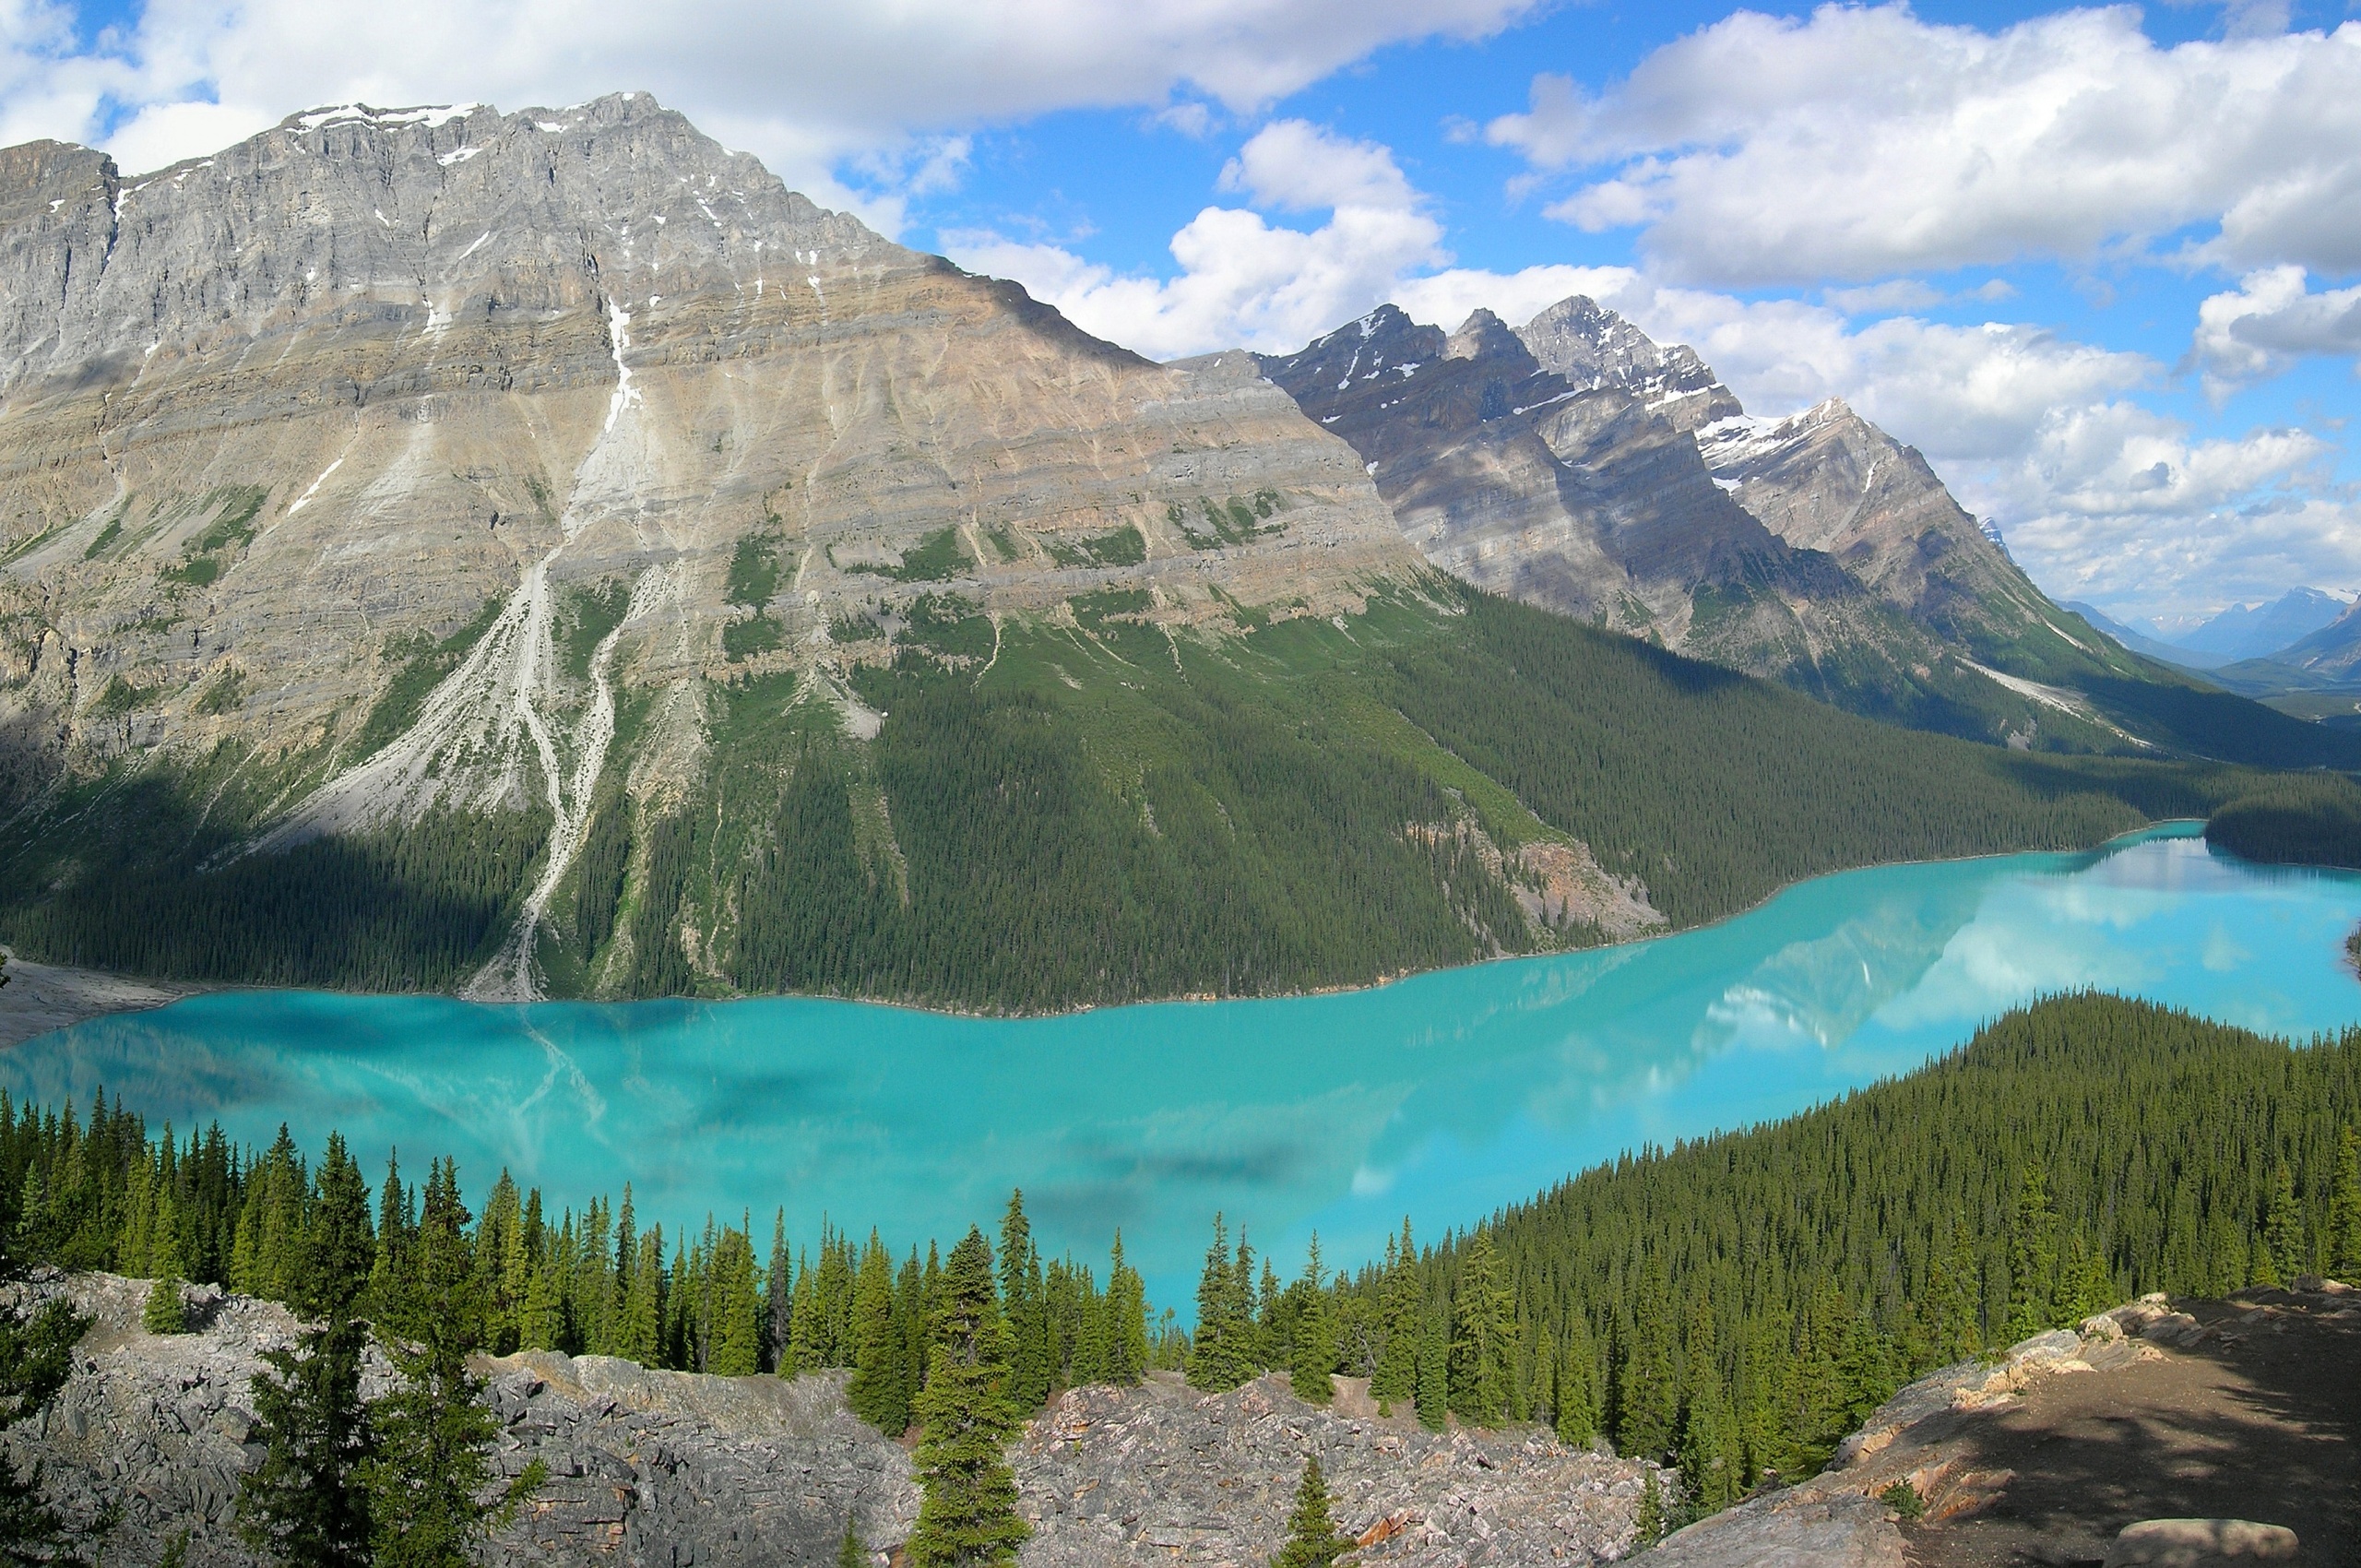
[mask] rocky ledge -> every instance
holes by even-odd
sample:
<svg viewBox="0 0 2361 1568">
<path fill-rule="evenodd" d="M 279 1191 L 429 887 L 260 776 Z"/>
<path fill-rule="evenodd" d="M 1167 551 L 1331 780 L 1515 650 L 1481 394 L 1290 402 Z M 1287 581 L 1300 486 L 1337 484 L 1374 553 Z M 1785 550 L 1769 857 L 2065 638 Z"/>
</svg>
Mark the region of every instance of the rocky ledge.
<svg viewBox="0 0 2361 1568">
<path fill-rule="evenodd" d="M 1501 1433 L 1428 1432 L 1402 1418 L 1378 1418 L 1358 1384 L 1341 1378 L 1335 1408 L 1306 1405 L 1275 1378 L 1206 1397 L 1164 1375 L 1142 1388 L 1071 1390 L 1030 1426 L 1012 1455 L 1034 1536 L 1022 1555 L 1026 1568 L 1133 1562 L 1259 1565 L 1276 1549 L 1303 1460 L 1318 1454 L 1337 1494 L 1340 1520 L 1368 1544 L 1358 1562 L 1447 1568 L 1527 1568 L 1612 1561 L 1630 1552 L 1647 1467 L 1560 1445 L 1535 1429 Z M 483 1362 L 488 1401 L 504 1426 L 495 1467 L 512 1476 L 538 1457 L 550 1480 L 485 1556 L 501 1568 L 530 1564 L 734 1565 L 833 1563 L 848 1519 L 888 1563 L 917 1516 L 909 1454 L 850 1415 L 840 1376 L 725 1378 L 649 1371 L 622 1360 L 529 1352 Z M 194 1332 L 160 1338 L 139 1328 L 148 1281 L 48 1272 L 5 1293 L 19 1303 L 65 1296 L 93 1320 L 65 1390 L 47 1412 L 6 1435 L 14 1458 L 41 1464 L 43 1491 L 69 1519 L 88 1524 L 113 1512 L 104 1560 L 131 1568 L 152 1564 L 186 1530 L 188 1568 L 249 1568 L 233 1524 L 239 1475 L 257 1460 L 250 1385 L 265 1351 L 291 1343 L 299 1326 L 283 1307 L 201 1288 L 192 1292 Z M 363 1392 L 382 1390 L 392 1370 L 372 1354 Z"/>
<path fill-rule="evenodd" d="M 1340 1379 L 1336 1406 L 1322 1409 L 1295 1397 L 1276 1374 L 1218 1396 L 1200 1396 L 1167 1373 L 1136 1389 L 1088 1388 L 1066 1392 L 1029 1429 L 1014 1455 L 1026 1513 L 1036 1532 L 1022 1559 L 1027 1568 L 1117 1568 L 1127 1563 L 1263 1564 L 1279 1546 L 1305 1460 L 1317 1455 L 1331 1485 L 1339 1526 L 1362 1543 L 1354 1562 L 1431 1565 L 1435 1568 L 1613 1562 L 1635 1548 L 1635 1515 L 1650 1467 L 1563 1445 L 1536 1427 L 1498 1432 L 1428 1431 L 1406 1417 L 1377 1417 L 1358 1380 Z"/>
<path fill-rule="evenodd" d="M 2056 1380 L 2127 1372 L 2179 1355 L 2202 1355 L 2237 1343 L 2257 1325 L 2275 1326 L 2280 1306 L 2192 1302 L 2203 1318 L 2154 1293 L 2064 1328 L 2030 1336 L 1996 1358 L 1961 1363 L 1929 1374 L 1900 1391 L 1844 1443 L 1826 1472 L 1794 1487 L 1762 1495 L 1676 1533 L 1643 1560 L 1651 1568 L 1904 1568 L 1904 1563 L 1946 1562 L 1922 1533 L 1907 1555 L 1901 1516 L 1885 1500 L 1905 1485 L 1928 1529 L 1974 1518 L 1992 1507 L 2017 1476 L 1991 1465 L 1987 1453 L 1997 1421 L 2045 1403 Z M 2296 1538 L 2289 1531 L 2229 1520 L 2151 1520 L 2125 1528 L 2112 1551 L 2105 1539 L 2080 1540 L 2061 1555 L 2010 1561 L 2096 1561 L 2125 1564 L 2172 1562 L 2192 1568 L 2212 1568 L 2217 1555 L 2146 1556 L 2137 1532 L 2162 1538 L 2175 1528 L 2285 1538 L 2290 1554 Z M 2361 1319 L 2361 1302 L 2349 1286 L 2308 1276 L 2281 1296 L 2296 1307 L 2335 1320 Z M 2116 1390 L 2096 1402 L 2110 1409 L 2123 1408 L 2141 1379 L 2137 1376 L 2091 1385 Z"/>
</svg>

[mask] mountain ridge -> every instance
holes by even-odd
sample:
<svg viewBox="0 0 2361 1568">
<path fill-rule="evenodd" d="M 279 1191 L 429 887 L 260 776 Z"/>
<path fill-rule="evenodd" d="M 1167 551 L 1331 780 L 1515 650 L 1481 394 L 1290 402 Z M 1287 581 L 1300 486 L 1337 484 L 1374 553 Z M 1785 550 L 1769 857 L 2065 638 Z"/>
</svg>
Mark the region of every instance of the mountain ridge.
<svg viewBox="0 0 2361 1568">
<path fill-rule="evenodd" d="M 208 158 L 126 181 L 101 154 L 50 144 L 0 153 L 0 932 L 35 958 L 184 979 L 458 990 L 481 998 L 813 991 L 1010 1009 L 1370 982 L 1405 969 L 1622 937 L 1728 912 L 1792 877 L 1890 856 L 2083 844 L 2220 793 L 2218 770 L 2028 769 L 1901 737 L 1562 621 L 1535 620 L 1442 576 L 1410 544 L 1361 457 L 1238 352 L 1162 366 L 1084 334 L 1012 283 L 976 278 L 818 208 L 642 93 L 552 111 L 316 109 Z M 1501 449 L 1591 505 L 1550 440 L 1667 501 L 1627 509 L 1618 550 L 1667 581 L 1703 561 L 1719 597 L 1666 596 L 1667 614 L 1805 641 L 1852 624 L 1921 636 L 1825 556 L 1779 541 L 1713 481 L 1689 434 L 1638 408 L 1619 375 L 1703 414 L 1721 407 L 1699 363 L 1572 315 L 1565 330 L 1604 332 L 1588 390 L 1569 386 L 1497 321 L 1439 343 L 1468 430 L 1512 379 L 1558 399 Z M 2115 731 L 2063 697 L 1966 671 L 1943 679 L 2108 747 Z M 1804 789 L 1770 731 L 1892 797 Z M 1630 782 L 1667 767 L 1709 778 L 1698 801 L 1667 813 Z M 1905 820 L 1899 802 L 1940 801 L 1944 823 Z"/>
<path fill-rule="evenodd" d="M 1574 295 L 1513 330 L 1482 309 L 1449 335 L 1388 304 L 1263 366 L 1314 419 L 1355 444 L 1410 540 L 1437 565 L 1493 590 L 1762 676 L 1880 719 L 1998 743 L 2094 752 L 2155 746 L 2244 760 L 2343 754 L 2334 741 L 2080 629 L 2029 580 L 1987 528 L 1957 505 L 1922 457 L 1833 398 L 1786 420 L 1754 419 L 1691 348 L 1660 346 L 1614 312 Z"/>
</svg>

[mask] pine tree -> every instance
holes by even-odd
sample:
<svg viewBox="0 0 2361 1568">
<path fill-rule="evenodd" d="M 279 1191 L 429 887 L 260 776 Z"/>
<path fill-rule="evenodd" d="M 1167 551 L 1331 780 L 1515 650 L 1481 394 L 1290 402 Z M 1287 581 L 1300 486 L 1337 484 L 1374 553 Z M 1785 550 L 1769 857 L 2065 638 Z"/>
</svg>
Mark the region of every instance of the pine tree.
<svg viewBox="0 0 2361 1568">
<path fill-rule="evenodd" d="M 2263 1230 L 2264 1242 L 2279 1283 L 2291 1284 L 2298 1275 L 2309 1272 L 2309 1253 L 2302 1214 L 2296 1196 L 2293 1174 L 2284 1159 L 2274 1165 Z"/>
<path fill-rule="evenodd" d="M 661 1363 L 664 1271 L 661 1227 L 658 1225 L 640 1234 L 635 1240 L 635 1256 L 623 1306 L 619 1332 L 621 1355 L 652 1367 Z M 537 1285 L 542 1277 L 538 1272 L 535 1277 Z"/>
<path fill-rule="evenodd" d="M 1454 1412 L 1477 1426 L 1495 1426 L 1509 1416 L 1511 1378 L 1514 1367 L 1516 1326 L 1513 1299 L 1505 1284 L 1489 1232 L 1478 1229 L 1461 1249 L 1460 1274 L 1454 1285 L 1453 1327 L 1449 1371 L 1451 1406 Z"/>
<path fill-rule="evenodd" d="M 73 1350 L 91 1324 L 63 1301 L 53 1300 L 38 1312 L 23 1316 L 0 1311 L 0 1431 L 20 1424 L 46 1409 L 71 1373 Z M 72 1561 L 77 1536 L 42 1498 L 38 1467 L 30 1475 L 20 1473 L 4 1450 L 0 1450 L 0 1562 L 28 1564 Z M 11 1272 L 9 1258 L 0 1253 L 0 1277 Z"/>
<path fill-rule="evenodd" d="M 142 1316 L 142 1327 L 148 1335 L 173 1336 L 187 1333 L 189 1325 L 184 1292 L 186 1285 L 176 1274 L 167 1274 L 155 1280 L 148 1292 Z"/>
<path fill-rule="evenodd" d="M 386 1350 L 400 1375 L 400 1384 L 372 1407 L 373 1452 L 359 1468 L 368 1493 L 375 1568 L 463 1568 L 486 1530 L 506 1518 L 542 1481 L 547 1469 L 538 1461 L 492 1497 L 489 1450 L 501 1429 L 481 1397 L 481 1384 L 467 1365 L 469 1353 L 480 1343 L 487 1313 L 466 1229 L 470 1217 L 460 1201 L 455 1167 L 447 1160 L 432 1161 L 418 1221 L 383 1309 Z"/>
<path fill-rule="evenodd" d="M 1717 1336 L 1708 1298 L 1701 1295 L 1694 1300 L 1684 1349 L 1685 1373 L 1678 1451 L 1679 1467 L 1690 1499 L 1703 1512 L 1714 1512 L 1728 1505 L 1738 1495 L 1741 1458 L 1737 1430 L 1728 1403 L 1718 1352 Z"/>
<path fill-rule="evenodd" d="M 888 1436 L 898 1437 L 909 1424 L 911 1389 L 905 1364 L 907 1340 L 896 1313 L 893 1265 L 873 1229 L 857 1273 L 854 1327 L 854 1372 L 848 1388 L 848 1400 L 855 1413 Z"/>
<path fill-rule="evenodd" d="M 1301 1306 L 1293 1327 L 1290 1363 L 1290 1384 L 1295 1395 L 1315 1404 L 1327 1405 L 1334 1397 L 1333 1370 L 1336 1353 L 1317 1232 L 1311 1238 L 1302 1282 Z"/>
<path fill-rule="evenodd" d="M 716 1241 L 710 1265 L 714 1295 L 714 1322 L 706 1371 L 724 1376 L 752 1376 L 757 1372 L 760 1349 L 761 1305 L 752 1247 L 746 1230 L 724 1228 Z"/>
<path fill-rule="evenodd" d="M 1974 1356 L 1981 1348 L 1978 1305 L 1977 1270 L 1966 1230 L 1955 1210 L 1945 1215 L 1931 1250 L 1924 1310 L 1927 1321 L 1925 1337 L 1933 1364 L 1950 1364 Z"/>
<path fill-rule="evenodd" d="M 1406 1216 L 1398 1242 L 1389 1238 L 1379 1306 L 1382 1345 L 1371 1378 L 1371 1396 L 1379 1400 L 1382 1411 L 1391 1401 L 1417 1398 L 1418 1369 L 1418 1328 L 1421 1301 L 1418 1253 L 1413 1241 L 1410 1222 Z"/>
<path fill-rule="evenodd" d="M 1333 1515 L 1333 1501 L 1316 1454 L 1306 1461 L 1288 1523 L 1287 1538 L 1271 1561 L 1272 1568 L 1332 1568 L 1341 1556 L 1356 1549 L 1356 1540 L 1339 1531 Z"/>
<path fill-rule="evenodd" d="M 2022 1173 L 2014 1217 L 2009 1238 L 2010 1301 L 2003 1338 L 2010 1345 L 2051 1327 L 2051 1309 L 2058 1265 L 2057 1236 L 2058 1216 L 2049 1195 L 2046 1173 L 2038 1164 L 2028 1164 Z"/>
<path fill-rule="evenodd" d="M 2113 1279 L 2103 1253 L 2078 1229 L 2069 1242 L 2061 1277 L 2061 1297 L 2054 1315 L 2057 1326 L 2070 1326 L 2119 1304 Z"/>
<path fill-rule="evenodd" d="M 1018 1422 L 1006 1390 L 1005 1338 L 994 1287 L 992 1249 L 973 1227 L 944 1262 L 926 1386 L 916 1404 L 923 1432 L 914 1459 L 923 1496 L 919 1518 L 906 1549 L 913 1568 L 979 1568 L 1014 1562 L 1017 1548 L 1030 1532 L 1016 1514 L 1016 1485 L 1003 1451 Z"/>
<path fill-rule="evenodd" d="M 848 1516 L 836 1558 L 837 1568 L 869 1568 L 870 1556 L 861 1540 L 854 1519 Z"/>
<path fill-rule="evenodd" d="M 1004 1212 L 998 1252 L 999 1279 L 1010 1344 L 1008 1394 L 1018 1409 L 1030 1412 L 1047 1399 L 1053 1372 L 1050 1349 L 1050 1327 L 1038 1258 L 1022 1201 L 1022 1190 L 1014 1190 Z"/>
<path fill-rule="evenodd" d="M 1101 1376 L 1106 1383 L 1117 1386 L 1135 1386 L 1142 1382 L 1149 1362 L 1144 1278 L 1125 1262 L 1120 1229 L 1114 1238 L 1103 1311 L 1107 1324 L 1105 1358 Z"/>
<path fill-rule="evenodd" d="M 338 1320 L 352 1314 L 367 1289 L 377 1248 L 371 1229 L 367 1183 L 340 1134 L 331 1134 L 315 1179 L 315 1196 L 305 1220 L 301 1268 L 287 1298 L 288 1304 L 306 1318 Z"/>
<path fill-rule="evenodd" d="M 1633 1320 L 1619 1369 L 1616 1405 L 1618 1450 L 1631 1457 L 1659 1458 L 1670 1451 L 1679 1399 L 1675 1376 L 1669 1293 L 1661 1259 L 1652 1253 L 1643 1266 L 1633 1304 Z"/>
<path fill-rule="evenodd" d="M 790 1330 L 792 1270 L 782 1206 L 777 1211 L 765 1279 L 764 1372 L 793 1371 L 788 1360 Z"/>
<path fill-rule="evenodd" d="M 1447 1319 L 1431 1316 L 1422 1319 L 1418 1337 L 1415 1387 L 1416 1412 L 1421 1423 L 1430 1430 L 1442 1431 L 1446 1424 L 1449 1405 L 1448 1363 L 1450 1336 Z"/>
<path fill-rule="evenodd" d="M 370 1421 L 359 1390 L 366 1329 L 347 1317 L 304 1335 L 298 1348 L 266 1351 L 262 1357 L 269 1371 L 251 1380 L 256 1422 L 252 1438 L 265 1449 L 261 1465 L 242 1476 L 238 1519 L 240 1537 L 258 1554 L 293 1568 L 366 1568 L 372 1562 L 373 1533 L 364 1473 L 372 1448 Z"/>
<path fill-rule="evenodd" d="M 2331 1276 L 2346 1283 L 2361 1283 L 2361 1134 L 2349 1125 L 2341 1131 L 2327 1222 L 2326 1265 Z"/>
<path fill-rule="evenodd" d="M 1234 1264 L 1222 1215 L 1216 1214 L 1212 1241 L 1197 1291 L 1197 1324 L 1188 1357 L 1187 1380 L 1191 1387 L 1210 1392 L 1223 1392 L 1241 1385 L 1254 1374 L 1248 1342 L 1252 1329 L 1239 1268 Z M 1247 1251 L 1241 1236 L 1240 1253 Z"/>
<path fill-rule="evenodd" d="M 1554 1430 L 1560 1441 L 1574 1448 L 1588 1448 L 1597 1432 L 1597 1406 L 1595 1376 L 1596 1354 L 1585 1316 L 1580 1311 L 1570 1314 L 1568 1339 L 1554 1357 L 1555 1384 L 1551 1399 Z"/>
</svg>

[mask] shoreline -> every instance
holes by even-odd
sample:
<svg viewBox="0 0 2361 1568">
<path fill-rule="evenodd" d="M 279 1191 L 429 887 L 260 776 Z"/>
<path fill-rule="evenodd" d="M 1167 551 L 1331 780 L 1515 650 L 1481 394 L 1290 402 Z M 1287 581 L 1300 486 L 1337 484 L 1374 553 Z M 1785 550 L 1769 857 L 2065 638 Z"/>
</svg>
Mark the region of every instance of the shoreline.
<svg viewBox="0 0 2361 1568">
<path fill-rule="evenodd" d="M 685 995 L 626 1001 L 584 997 L 544 998 L 536 1003 L 486 1003 L 479 1005 L 504 1007 L 570 1004 L 600 1006 L 682 1004 L 718 1005 L 757 1001 L 818 1001 L 910 1010 L 946 1017 L 984 1020 L 1038 1020 L 1067 1017 L 1112 1008 L 1284 1001 L 1383 989 L 1429 974 L 1627 948 L 1710 930 L 1757 912 L 1794 888 L 1829 877 L 1902 867 L 1973 862 L 2027 855 L 2087 855 L 2177 826 L 2203 826 L 2203 818 L 2162 818 L 2080 849 L 1998 850 L 1965 856 L 1882 861 L 1830 871 L 1781 885 L 1757 902 L 1696 925 L 1652 931 L 1617 942 L 1546 953 L 1501 954 L 1464 964 L 1395 971 L 1366 983 L 1313 987 L 1250 996 L 1222 996 L 1202 992 L 1084 1004 L 1045 1011 L 982 1011 L 887 998 L 803 992 L 750 993 L 727 996 Z M 156 1009 L 192 995 L 234 990 L 298 991 L 354 997 L 423 996 L 465 1000 L 446 992 L 342 992 L 325 987 L 255 986 L 242 982 L 193 982 L 144 979 L 106 971 L 34 963 L 4 947 L 10 984 L 0 988 L 0 1051 L 47 1033 L 103 1016 Z"/>
<path fill-rule="evenodd" d="M 6 956 L 6 986 L 0 986 L 0 1050 L 11 1049 L 39 1036 L 102 1016 L 155 1009 L 208 988 L 193 984 L 142 980 L 111 972 L 42 964 L 18 957 L 11 950 L 0 948 Z"/>
</svg>

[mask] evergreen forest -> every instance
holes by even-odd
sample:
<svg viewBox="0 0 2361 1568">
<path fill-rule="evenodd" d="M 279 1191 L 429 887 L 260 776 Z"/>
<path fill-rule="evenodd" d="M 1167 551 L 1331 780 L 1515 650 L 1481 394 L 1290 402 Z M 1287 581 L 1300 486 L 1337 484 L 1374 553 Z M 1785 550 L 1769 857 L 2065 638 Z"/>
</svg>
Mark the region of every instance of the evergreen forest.
<svg viewBox="0 0 2361 1568">
<path fill-rule="evenodd" d="M 1244 635 L 1184 634 L 1146 623 L 1143 595 L 1110 591 L 1072 600 L 1072 624 L 988 617 L 956 594 L 929 592 L 850 668 L 848 695 L 806 673 L 739 673 L 701 684 L 709 754 L 687 787 L 634 798 L 626 760 L 611 764 L 537 953 L 548 992 L 614 997 L 805 992 L 1019 1013 L 1187 994 L 1256 995 L 1372 982 L 1405 971 L 1605 941 L 1593 905 L 1554 895 L 1527 849 L 1586 854 L 1679 929 L 1743 910 L 1799 877 L 1890 861 L 2086 846 L 2162 816 L 2203 816 L 2271 777 L 2212 763 L 2014 752 L 1869 722 L 1764 683 L 1438 579 L 1335 621 L 1244 612 Z M 160 763 L 69 788 L 0 830 L 0 936 L 29 956 L 173 979 L 377 990 L 454 989 L 497 947 L 543 863 L 546 814 L 435 813 L 412 825 L 255 851 L 250 835 L 334 766 L 325 751 L 271 769 L 228 748 L 178 775 Z M 624 695 L 613 754 L 627 760 L 645 736 L 647 698 Z M 883 716 L 873 740 L 847 730 L 846 701 Z M 594 631 L 615 607 L 604 599 L 581 610 Z"/>
<path fill-rule="evenodd" d="M 451 1163 L 434 1158 L 421 1187 L 390 1162 L 374 1195 L 339 1138 L 313 1164 L 285 1134 L 265 1150 L 237 1149 L 217 1129 L 181 1137 L 101 1099 L 86 1113 L 0 1103 L 0 1230 L 13 1258 L 160 1278 L 206 1280 L 313 1311 L 331 1273 L 353 1315 L 399 1324 L 404 1301 L 464 1295 L 461 1351 L 550 1348 L 737 1376 L 848 1369 L 854 1409 L 887 1433 L 920 1431 L 919 1467 L 967 1510 L 1003 1484 L 996 1447 L 1059 1388 L 1174 1370 L 1213 1391 L 1276 1371 L 1304 1397 L 1325 1402 L 1337 1374 L 1369 1378 L 1372 1396 L 1430 1424 L 1532 1422 L 1679 1467 L 1680 1513 L 1710 1512 L 1769 1479 L 1801 1478 L 1904 1382 L 2152 1290 L 2212 1297 L 2312 1272 L 2361 1274 L 2361 1028 L 2300 1046 L 2115 996 L 2081 993 L 2013 1011 L 1927 1067 L 1779 1123 L 1627 1156 L 1470 1227 L 1421 1242 L 1406 1221 L 1382 1258 L 1272 1260 L 1216 1216 L 1190 1330 L 1157 1324 L 1118 1236 L 1104 1268 L 1040 1253 L 1020 1194 L 949 1252 L 829 1229 L 791 1246 L 781 1218 L 670 1232 L 635 1216 L 629 1191 L 558 1212 L 502 1173 L 469 1214 Z M 994 1530 L 989 1507 L 942 1527 Z"/>
</svg>

